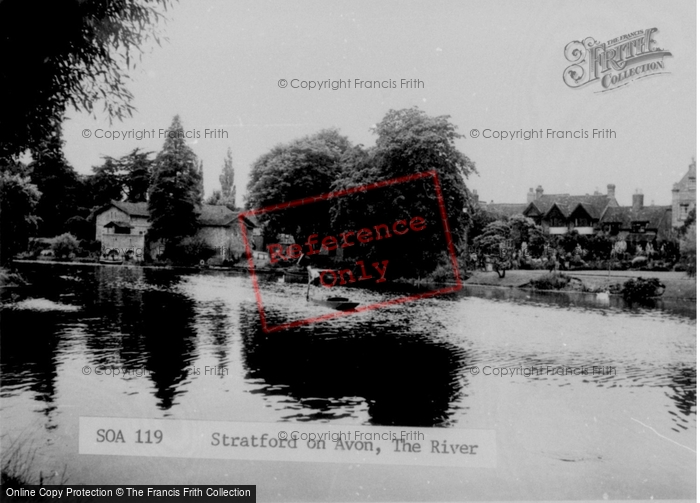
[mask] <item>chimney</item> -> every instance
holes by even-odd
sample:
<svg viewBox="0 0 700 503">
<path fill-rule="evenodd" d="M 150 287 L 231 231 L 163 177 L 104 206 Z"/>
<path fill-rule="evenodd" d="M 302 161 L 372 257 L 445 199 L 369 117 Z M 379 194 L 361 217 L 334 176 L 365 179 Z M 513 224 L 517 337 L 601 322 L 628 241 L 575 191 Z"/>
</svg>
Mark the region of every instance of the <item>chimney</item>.
<svg viewBox="0 0 700 503">
<path fill-rule="evenodd" d="M 479 202 L 479 197 L 478 193 L 476 189 L 474 189 L 473 191 L 472 189 L 472 193 L 474 201 L 477 203 Z"/>
<path fill-rule="evenodd" d="M 644 198 L 643 194 L 638 191 L 636 192 L 638 193 L 633 194 L 633 198 L 632 205 L 633 211 L 638 211 L 642 209 L 643 207 L 643 198 Z"/>
<path fill-rule="evenodd" d="M 610 200 L 611 199 L 615 198 L 615 185 L 613 184 L 608 184 L 607 187 L 607 196 Z"/>
<path fill-rule="evenodd" d="M 543 193 L 543 189 L 541 185 L 538 185 L 538 186 L 536 190 L 536 199 L 540 199 L 542 197 Z"/>
<path fill-rule="evenodd" d="M 528 204 L 534 201 L 535 199 L 535 194 L 533 188 L 530 188 L 528 193 L 527 194 L 527 202 Z"/>
</svg>

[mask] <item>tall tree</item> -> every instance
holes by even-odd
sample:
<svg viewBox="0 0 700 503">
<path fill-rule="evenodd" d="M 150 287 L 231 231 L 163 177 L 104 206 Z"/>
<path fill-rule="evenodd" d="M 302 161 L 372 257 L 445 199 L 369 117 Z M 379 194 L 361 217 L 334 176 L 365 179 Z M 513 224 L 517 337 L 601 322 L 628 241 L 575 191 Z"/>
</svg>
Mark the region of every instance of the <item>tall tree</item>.
<svg viewBox="0 0 700 503">
<path fill-rule="evenodd" d="M 0 264 L 4 265 L 10 262 L 15 254 L 26 249 L 29 237 L 36 231 L 38 222 L 35 211 L 40 198 L 40 194 L 36 186 L 30 183 L 29 178 L 3 171 L 0 175 Z"/>
<path fill-rule="evenodd" d="M 299 199 L 317 196 L 330 191 L 332 184 L 340 172 L 340 162 L 344 154 L 351 146 L 349 141 L 336 130 L 323 130 L 316 134 L 301 138 L 284 145 L 278 145 L 255 161 L 252 167 L 248 190 L 247 208 L 261 208 L 273 205 L 286 203 Z M 330 204 L 327 200 L 288 209 L 269 212 L 258 216 L 263 224 L 266 240 L 274 240 L 279 233 L 290 234 L 298 240 L 304 239 L 311 234 L 331 231 L 328 215 Z"/>
<path fill-rule="evenodd" d="M 390 110 L 379 124 L 371 130 L 377 135 L 376 146 L 364 152 L 353 152 L 332 188 L 337 190 L 379 182 L 432 170 L 436 171 L 447 215 L 447 221 L 456 249 L 463 249 L 464 231 L 468 221 L 469 193 L 466 186 L 468 176 L 476 172 L 474 164 L 468 157 L 457 149 L 456 141 L 463 137 L 449 120 L 449 116 L 432 117 L 417 108 Z M 436 187 L 430 177 L 412 181 L 335 199 L 332 211 L 333 228 L 355 229 L 420 216 L 426 220 L 426 229 L 394 239 L 373 243 L 369 246 L 347 249 L 351 253 L 360 253 L 376 259 L 390 255 L 395 275 L 420 276 L 435 269 L 440 262 L 444 261 L 447 249 L 443 220 L 439 210 Z"/>
<path fill-rule="evenodd" d="M 119 161 L 109 156 L 103 156 L 104 162 L 101 166 L 93 166 L 92 170 L 93 174 L 85 179 L 85 184 L 91 199 L 91 207 L 99 207 L 107 204 L 112 200 L 122 201 L 124 189 L 124 178 L 121 172 Z"/>
<path fill-rule="evenodd" d="M 119 159 L 120 168 L 124 171 L 124 186 L 127 196 L 127 201 L 132 202 L 146 202 L 153 169 L 153 161 L 151 158 L 152 152 L 141 152 L 139 148 L 133 149 L 133 151 Z"/>
<path fill-rule="evenodd" d="M 190 147 L 186 145 L 184 131 L 179 116 L 176 116 L 168 130 L 167 137 L 162 150 L 155 158 L 152 183 L 149 192 L 148 202 L 151 225 L 148 239 L 164 241 L 166 255 L 172 246 L 179 243 L 183 238 L 195 234 L 197 227 L 197 220 L 201 202 L 199 162 L 195 154 Z"/>
<path fill-rule="evenodd" d="M 0 157 L 17 156 L 27 149 L 35 149 L 39 143 L 53 134 L 61 124 L 66 107 L 71 104 L 76 110 L 92 112 L 97 102 L 102 101 L 110 119 L 130 116 L 133 110 L 131 94 L 126 86 L 128 72 L 134 68 L 143 47 L 150 38 L 159 43 L 159 36 L 153 26 L 164 17 L 163 12 L 170 5 L 170 0 L 103 0 L 42 2 L 39 9 L 35 3 L 19 0 L 4 0 L 0 5 L 0 51 L 3 63 L 0 69 L 0 87 L 6 96 L 13 97 L 4 103 L 0 131 Z"/>
<path fill-rule="evenodd" d="M 32 152 L 33 161 L 29 165 L 31 183 L 37 187 L 41 195 L 36 211 L 39 221 L 39 236 L 55 236 L 65 232 L 67 220 L 75 215 L 87 213 L 90 202 L 83 200 L 87 193 L 83 188 L 82 182 L 72 166 L 68 164 L 62 152 L 63 142 L 59 128 L 55 134 L 39 144 Z"/>
<path fill-rule="evenodd" d="M 200 206 L 204 199 L 204 186 L 203 161 L 200 160 L 199 167 L 197 171 L 198 181 L 198 199 Z"/>
<path fill-rule="evenodd" d="M 221 187 L 221 195 L 222 203 L 232 209 L 235 209 L 236 187 L 234 184 L 234 172 L 232 154 L 230 147 L 229 147 L 219 179 Z"/>
</svg>

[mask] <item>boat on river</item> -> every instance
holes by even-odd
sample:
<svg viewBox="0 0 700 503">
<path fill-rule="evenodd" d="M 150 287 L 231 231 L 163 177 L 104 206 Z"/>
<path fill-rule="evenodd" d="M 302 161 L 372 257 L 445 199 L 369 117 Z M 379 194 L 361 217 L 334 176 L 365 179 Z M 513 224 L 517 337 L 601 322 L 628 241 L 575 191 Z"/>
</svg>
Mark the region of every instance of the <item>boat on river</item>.
<svg viewBox="0 0 700 503">
<path fill-rule="evenodd" d="M 307 287 L 307 296 L 306 294 L 307 301 L 319 305 L 333 309 L 343 311 L 352 311 L 360 304 L 345 297 L 335 296 L 328 297 L 324 299 L 319 299 L 310 297 L 310 285 L 316 280 L 320 280 L 320 276 L 321 270 L 313 268 L 309 266 L 307 269 L 308 282 Z"/>
<path fill-rule="evenodd" d="M 351 311 L 355 309 L 360 303 L 350 301 L 348 298 L 342 297 L 329 297 L 326 299 L 314 299 L 312 298 L 308 300 L 315 304 L 320 305 L 334 309 L 342 311 Z"/>
<path fill-rule="evenodd" d="M 113 265 L 120 265 L 124 263 L 124 259 L 116 252 L 113 251 L 107 254 L 104 254 L 100 257 L 99 262 L 101 264 L 108 265 L 112 264 Z"/>
</svg>

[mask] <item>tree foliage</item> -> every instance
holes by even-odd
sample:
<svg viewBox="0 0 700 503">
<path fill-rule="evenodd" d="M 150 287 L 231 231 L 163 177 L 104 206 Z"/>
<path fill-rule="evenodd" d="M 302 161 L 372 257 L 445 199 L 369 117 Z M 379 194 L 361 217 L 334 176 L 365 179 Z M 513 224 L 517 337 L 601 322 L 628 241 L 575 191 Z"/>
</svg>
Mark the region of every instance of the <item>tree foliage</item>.
<svg viewBox="0 0 700 503">
<path fill-rule="evenodd" d="M 167 247 L 164 253 L 168 254 L 168 246 L 177 244 L 180 240 L 195 233 L 197 228 L 197 220 L 201 204 L 201 185 L 200 165 L 196 156 L 190 147 L 186 145 L 184 131 L 179 116 L 176 116 L 168 130 L 167 137 L 162 150 L 157 156 L 154 163 L 152 183 L 150 187 L 148 203 L 151 225 L 149 232 L 149 239 L 163 241 Z"/>
<path fill-rule="evenodd" d="M 76 237 L 68 232 L 56 237 L 52 245 L 52 249 L 57 258 L 70 258 L 71 255 L 77 253 L 80 248 L 79 243 Z"/>
<path fill-rule="evenodd" d="M 143 152 L 138 148 L 119 159 L 118 163 L 121 169 L 124 173 L 124 190 L 126 194 L 126 200 L 130 202 L 146 202 L 148 191 L 150 185 L 154 162 L 151 158 L 152 152 Z"/>
<path fill-rule="evenodd" d="M 59 129 L 58 133 L 39 143 L 38 147 L 33 153 L 34 160 L 29 164 L 28 170 L 31 182 L 37 187 L 41 195 L 36 211 L 39 221 L 38 235 L 50 237 L 63 233 L 66 229 L 66 223 L 68 219 L 78 214 L 85 214 L 90 210 L 85 207 L 86 190 L 84 192 L 82 181 L 74 169 L 69 165 L 62 152 L 63 141 Z"/>
<path fill-rule="evenodd" d="M 234 173 L 232 154 L 231 149 L 229 148 L 225 159 L 221 174 L 220 174 L 219 179 L 221 187 L 220 196 L 221 202 L 218 204 L 223 204 L 231 209 L 235 209 L 236 188 L 234 181 L 235 171 Z"/>
<path fill-rule="evenodd" d="M 100 166 L 93 166 L 92 170 L 93 174 L 85 178 L 85 185 L 91 200 L 91 207 L 99 207 L 109 203 L 112 200 L 121 201 L 123 196 L 124 188 L 123 178 L 118 161 L 110 157 L 104 157 L 104 163 Z"/>
<path fill-rule="evenodd" d="M 344 154 L 351 146 L 347 138 L 339 134 L 337 130 L 327 129 L 313 135 L 298 139 L 284 145 L 277 145 L 273 149 L 256 160 L 252 167 L 248 190 L 247 208 L 261 208 L 273 205 L 286 203 L 299 199 L 316 196 L 329 192 L 340 171 L 340 162 Z M 298 239 L 304 239 L 311 234 L 330 231 L 329 202 L 321 202 L 299 206 L 293 209 L 275 211 L 260 215 L 260 221 L 265 224 L 266 241 L 274 241 L 279 233 L 289 234 Z"/>
<path fill-rule="evenodd" d="M 684 255 L 694 258 L 696 254 L 697 244 L 696 227 L 696 223 L 692 222 L 687 228 L 684 233 L 680 240 L 680 252 Z"/>
<path fill-rule="evenodd" d="M 132 96 L 127 88 L 128 72 L 134 68 L 144 46 L 151 39 L 159 43 L 160 36 L 153 28 L 163 17 L 171 0 L 91 0 L 81 1 L 61 0 L 42 2 L 40 6 L 23 0 L 6 0 L 0 3 L 0 52 L 3 62 L 0 72 L 0 87 L 11 99 L 3 105 L 3 117 L 0 123 L 0 157 L 20 155 L 24 150 L 34 148 L 60 127 L 66 107 L 71 104 L 76 110 L 93 113 L 96 104 L 101 101 L 109 117 L 121 119 L 132 114 Z"/>
<path fill-rule="evenodd" d="M 85 178 L 84 182 L 88 193 L 91 208 L 101 207 L 113 200 L 120 201 L 124 199 L 130 202 L 146 202 L 152 171 L 153 161 L 150 157 L 152 152 L 141 152 L 138 147 L 128 154 L 117 159 L 105 155 L 103 164 L 92 168 L 93 174 Z"/>
<path fill-rule="evenodd" d="M 474 241 L 475 245 L 480 249 L 481 253 L 488 255 L 494 255 L 499 254 L 500 250 L 508 241 L 512 239 L 513 231 L 507 220 L 497 220 L 488 224 L 482 233 Z"/>
<path fill-rule="evenodd" d="M 332 186 L 335 191 L 421 173 L 432 170 L 436 171 L 447 215 L 447 223 L 457 249 L 461 249 L 469 214 L 464 212 L 469 203 L 469 195 L 466 185 L 466 178 L 476 172 L 474 164 L 468 157 L 457 149 L 456 141 L 463 137 L 447 116 L 433 117 L 416 108 L 390 111 L 371 131 L 377 135 L 376 146 L 365 150 L 357 148 L 349 152 L 343 160 L 341 174 Z M 420 276 L 433 271 L 443 259 L 448 248 L 434 182 L 430 177 L 342 197 L 334 201 L 332 220 L 335 229 L 357 229 L 380 223 L 390 223 L 419 216 L 427 220 L 426 230 L 382 243 L 362 251 L 372 258 L 390 254 L 395 275 Z"/>
<path fill-rule="evenodd" d="M 29 178 L 3 171 L 0 175 L 0 264 L 4 265 L 10 261 L 15 254 L 26 249 L 29 237 L 37 230 L 38 219 L 35 213 L 37 205 L 41 195 L 36 186 L 30 183 Z"/>
</svg>

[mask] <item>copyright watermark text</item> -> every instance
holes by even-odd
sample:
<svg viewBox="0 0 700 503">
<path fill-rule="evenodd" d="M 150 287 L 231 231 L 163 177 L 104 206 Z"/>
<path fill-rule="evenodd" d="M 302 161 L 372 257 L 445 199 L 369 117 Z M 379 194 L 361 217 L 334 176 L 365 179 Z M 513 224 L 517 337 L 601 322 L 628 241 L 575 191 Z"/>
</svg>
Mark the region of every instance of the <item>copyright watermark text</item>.
<svg viewBox="0 0 700 503">
<path fill-rule="evenodd" d="M 330 90 L 335 91 L 347 89 L 425 89 L 425 82 L 418 78 L 403 79 L 368 80 L 359 78 L 353 79 L 337 79 L 315 80 L 309 80 L 294 78 L 289 80 L 285 79 L 279 79 L 277 83 L 278 87 L 283 89 L 288 88 L 294 89 L 315 90 Z"/>
<path fill-rule="evenodd" d="M 506 377 L 521 376 L 525 377 L 540 376 L 605 376 L 616 375 L 616 368 L 612 366 L 589 366 L 583 367 L 555 366 L 501 367 L 485 365 L 486 366 L 473 366 L 469 368 L 469 373 L 475 376 L 480 375 Z"/>
<path fill-rule="evenodd" d="M 605 129 L 586 129 L 568 130 L 544 129 L 545 128 L 535 129 L 499 130 L 487 128 L 481 129 L 475 128 L 470 130 L 470 137 L 474 139 L 481 138 L 486 139 L 505 140 L 509 141 L 520 140 L 565 139 L 617 139 L 617 132 L 609 128 Z"/>
<path fill-rule="evenodd" d="M 107 129 L 91 129 L 87 128 L 82 130 L 82 137 L 86 139 L 92 138 L 97 139 L 104 139 L 113 141 L 120 140 L 141 140 L 174 138 L 179 137 L 186 139 L 229 139 L 228 131 L 222 128 L 214 129 L 205 129 L 199 130 L 195 129 L 178 132 L 167 129 L 131 129 L 127 130 Z"/>
</svg>

